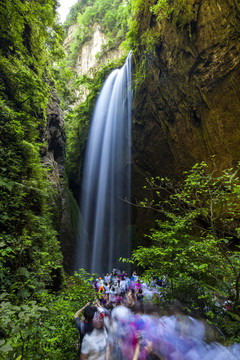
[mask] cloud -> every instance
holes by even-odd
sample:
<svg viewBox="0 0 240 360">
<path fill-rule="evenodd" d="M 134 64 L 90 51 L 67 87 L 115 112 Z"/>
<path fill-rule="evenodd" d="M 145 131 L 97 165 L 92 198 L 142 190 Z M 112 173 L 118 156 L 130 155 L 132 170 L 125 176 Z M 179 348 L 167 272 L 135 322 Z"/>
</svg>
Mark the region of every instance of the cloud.
<svg viewBox="0 0 240 360">
<path fill-rule="evenodd" d="M 60 17 L 60 21 L 63 23 L 64 23 L 69 12 L 71 8 L 77 1 L 78 0 L 59 0 L 60 6 L 58 9 L 58 12 Z"/>
</svg>

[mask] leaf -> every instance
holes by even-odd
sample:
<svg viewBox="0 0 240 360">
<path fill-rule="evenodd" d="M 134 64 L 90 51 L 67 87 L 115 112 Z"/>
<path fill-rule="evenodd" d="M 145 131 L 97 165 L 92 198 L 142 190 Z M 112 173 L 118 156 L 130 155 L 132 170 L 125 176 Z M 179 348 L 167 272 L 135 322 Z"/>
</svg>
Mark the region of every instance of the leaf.
<svg viewBox="0 0 240 360">
<path fill-rule="evenodd" d="M 57 337 L 49 339 L 47 339 L 47 342 L 52 343 L 58 340 L 58 335 Z"/>
<path fill-rule="evenodd" d="M 6 353 L 13 350 L 12 346 L 8 344 L 4 345 L 0 348 L 0 351 L 4 352 L 5 353 Z"/>
</svg>

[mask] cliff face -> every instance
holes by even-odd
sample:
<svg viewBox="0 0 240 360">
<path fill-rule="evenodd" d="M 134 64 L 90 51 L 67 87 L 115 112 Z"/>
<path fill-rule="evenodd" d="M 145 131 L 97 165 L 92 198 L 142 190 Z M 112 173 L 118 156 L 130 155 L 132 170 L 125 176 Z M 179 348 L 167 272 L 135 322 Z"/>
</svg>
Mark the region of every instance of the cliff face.
<svg viewBox="0 0 240 360">
<path fill-rule="evenodd" d="M 123 55 L 123 51 L 119 48 L 112 49 L 107 51 L 102 51 L 102 46 L 106 45 L 108 41 L 107 37 L 102 30 L 101 32 L 100 26 L 97 23 L 92 26 L 92 35 L 90 39 L 84 42 L 84 43 L 80 48 L 74 67 L 73 67 L 77 74 L 81 76 L 87 74 L 93 76 L 94 72 L 96 72 L 100 66 L 108 62 L 121 57 Z M 70 51 L 70 44 L 75 42 L 74 36 L 78 28 L 78 23 L 69 27 L 68 33 L 64 42 L 64 47 L 67 53 L 71 52 Z"/>
<path fill-rule="evenodd" d="M 179 179 L 183 178 L 183 171 L 191 168 L 194 163 L 202 161 L 211 162 L 211 156 L 214 155 L 218 171 L 234 166 L 239 162 L 240 144 L 240 89 L 239 85 L 240 75 L 240 3 L 235 0 L 200 0 L 172 1 L 173 13 L 160 20 L 149 9 L 156 4 L 156 0 L 147 0 L 137 17 L 138 29 L 138 38 L 148 38 L 149 33 L 154 34 L 155 38 L 150 51 L 143 42 L 139 42 L 138 55 L 134 57 L 133 69 L 138 69 L 145 60 L 146 77 L 134 91 L 133 102 L 132 141 L 132 194 L 133 202 L 137 202 L 148 196 L 143 189 L 146 177 L 157 176 Z M 109 60 L 121 57 L 122 53 L 119 49 L 108 52 L 101 51 L 101 46 L 107 44 L 107 39 L 96 23 L 93 28 L 93 34 L 90 40 L 85 41 L 77 57 L 75 69 L 78 75 L 94 76 L 99 66 Z M 154 216 L 152 212 L 147 213 L 133 207 L 133 221 L 138 235 L 146 233 L 153 224 Z M 76 27 L 69 27 L 69 34 L 65 42 L 66 50 L 73 40 Z M 82 87 L 78 89 L 78 99 L 83 102 L 86 98 L 87 89 Z M 179 3 L 189 6 L 178 11 Z"/>
<path fill-rule="evenodd" d="M 159 22 L 147 9 L 142 15 L 140 30 L 141 35 L 150 28 L 161 38 L 155 48 L 155 56 L 147 55 L 146 66 L 146 77 L 135 93 L 133 111 L 133 155 L 132 166 L 133 172 L 132 181 L 133 197 L 137 200 L 142 199 L 143 195 L 142 187 L 146 177 L 159 175 L 177 178 L 182 178 L 182 171 L 188 169 L 195 163 L 203 160 L 210 162 L 211 155 L 215 156 L 219 171 L 236 165 L 239 160 L 240 146 L 240 44 L 239 40 L 240 30 L 240 3 L 233 0 L 204 0 L 200 1 L 190 1 L 192 9 L 191 18 L 186 26 L 181 30 L 169 20 Z M 141 211 L 137 210 L 134 216 L 137 228 L 141 227 L 142 218 Z M 189 29 L 192 34 L 189 38 Z M 142 60 L 141 55 L 137 61 Z"/>
<path fill-rule="evenodd" d="M 105 53 L 101 54 L 102 45 L 106 45 L 108 40 L 106 36 L 100 29 L 99 24 L 94 24 L 92 31 L 93 31 L 92 38 L 88 41 L 84 43 L 78 55 L 77 60 L 75 65 L 75 69 L 78 75 L 83 75 L 88 73 L 90 75 L 99 68 L 99 66 L 115 59 L 121 57 L 122 53 L 121 49 L 116 49 L 110 50 Z"/>
<path fill-rule="evenodd" d="M 65 123 L 63 114 L 60 108 L 60 100 L 55 90 L 53 88 L 51 99 L 48 106 L 47 113 L 47 121 L 46 126 L 42 134 L 42 140 L 45 144 L 42 150 L 42 160 L 45 167 L 49 168 L 48 176 L 53 185 L 55 191 L 52 205 L 55 229 L 59 235 L 59 240 L 61 245 L 61 249 L 64 256 L 64 265 L 65 269 L 69 269 L 72 262 L 72 258 L 74 250 L 75 235 L 74 232 L 71 219 L 70 201 L 67 183 L 65 177 L 65 141 L 66 143 L 65 134 Z"/>
<path fill-rule="evenodd" d="M 106 46 L 108 41 L 107 37 L 104 33 L 100 28 L 99 24 L 95 23 L 91 29 L 92 34 L 91 38 L 84 42 L 80 48 L 74 65 L 73 69 L 78 76 L 88 75 L 89 77 L 93 77 L 98 70 L 100 66 L 105 64 L 109 61 L 121 58 L 123 52 L 120 48 L 116 48 L 106 51 L 102 51 L 102 46 Z M 78 23 L 69 27 L 67 36 L 64 42 L 64 47 L 67 53 L 71 52 L 70 51 L 70 44 L 75 42 L 75 34 L 78 29 Z M 76 90 L 77 104 L 85 101 L 88 94 L 89 93 L 87 88 L 83 86 L 78 86 L 80 87 Z"/>
</svg>

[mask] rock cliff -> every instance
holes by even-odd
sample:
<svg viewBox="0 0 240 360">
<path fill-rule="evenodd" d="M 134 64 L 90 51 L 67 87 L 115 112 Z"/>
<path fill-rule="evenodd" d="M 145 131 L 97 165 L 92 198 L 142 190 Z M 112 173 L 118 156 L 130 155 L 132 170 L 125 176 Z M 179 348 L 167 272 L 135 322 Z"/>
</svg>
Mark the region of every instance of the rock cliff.
<svg viewBox="0 0 240 360">
<path fill-rule="evenodd" d="M 99 24 L 95 23 L 91 29 L 91 38 L 85 41 L 80 48 L 75 62 L 73 68 L 77 76 L 87 75 L 92 78 L 98 70 L 100 66 L 105 64 L 109 61 L 121 58 L 123 56 L 123 52 L 120 47 L 107 50 L 108 51 L 102 51 L 102 46 L 107 46 L 108 41 L 107 37 L 104 33 L 100 28 Z M 75 34 L 78 29 L 78 24 L 73 24 L 75 25 L 70 26 L 64 43 L 64 47 L 67 53 L 70 54 L 70 44 L 76 41 L 75 38 Z M 77 104 L 85 101 L 88 94 L 89 93 L 87 88 L 83 86 L 78 86 L 80 87 L 76 90 Z"/>
<path fill-rule="evenodd" d="M 144 52 L 144 47 L 140 48 L 140 56 L 136 59 L 136 63 L 146 59 L 146 78 L 137 89 L 134 96 L 133 117 L 133 132 L 132 187 L 134 200 L 138 201 L 143 195 L 142 187 L 146 177 L 159 175 L 181 179 L 183 171 L 188 169 L 195 163 L 203 160 L 210 162 L 211 155 L 215 156 L 219 171 L 236 165 L 239 160 L 240 146 L 240 44 L 239 40 L 240 28 L 240 3 L 233 0 L 203 0 L 201 1 L 188 1 L 191 5 L 191 16 L 187 24 L 183 24 L 182 28 L 173 23 L 171 18 L 157 21 L 155 16 L 151 13 L 148 6 L 139 16 L 140 28 L 140 37 L 150 29 L 158 36 L 159 40 L 154 49 L 155 55 Z M 137 228 L 144 232 L 143 218 L 147 217 L 140 210 L 134 211 L 134 220 Z"/>
<path fill-rule="evenodd" d="M 65 176 L 65 123 L 63 114 L 60 108 L 60 102 L 59 97 L 54 88 L 53 89 L 47 111 L 47 121 L 46 126 L 42 134 L 42 141 L 45 145 L 42 149 L 41 155 L 44 166 L 49 169 L 48 176 L 54 188 L 54 195 L 52 204 L 55 228 L 59 235 L 59 239 L 64 257 L 64 267 L 68 270 L 72 261 L 74 249 L 75 236 L 71 219 L 70 201 L 67 182 Z"/>
<path fill-rule="evenodd" d="M 138 26 L 134 30 L 137 34 L 137 52 L 134 48 L 133 73 L 133 83 L 136 82 L 138 71 L 141 66 L 145 68 L 145 77 L 134 90 L 133 102 L 132 139 L 132 202 L 138 202 L 146 196 L 143 189 L 146 177 L 157 176 L 181 179 L 184 171 L 192 167 L 196 162 L 205 161 L 210 163 L 211 156 L 215 154 L 215 160 L 219 171 L 236 165 L 239 161 L 240 145 L 240 90 L 239 86 L 240 76 L 240 3 L 235 0 L 200 0 L 168 1 L 174 10 L 160 18 L 150 10 L 156 4 L 156 0 L 148 0 L 142 4 L 136 18 Z M 93 75 L 100 65 L 110 59 L 121 57 L 122 53 L 119 49 L 111 52 L 101 52 L 102 45 L 107 44 L 107 39 L 96 23 L 93 28 L 92 38 L 85 41 L 79 53 L 74 67 L 78 75 Z M 153 224 L 154 214 L 143 212 L 139 208 L 133 207 L 133 223 L 139 236 L 147 232 Z M 69 34 L 65 42 L 66 49 L 74 38 L 75 26 L 69 28 Z M 80 102 L 85 99 L 87 91 L 80 87 L 78 94 Z M 153 41 L 148 37 L 150 33 L 153 37 Z M 150 49 L 146 44 L 151 44 Z"/>
</svg>

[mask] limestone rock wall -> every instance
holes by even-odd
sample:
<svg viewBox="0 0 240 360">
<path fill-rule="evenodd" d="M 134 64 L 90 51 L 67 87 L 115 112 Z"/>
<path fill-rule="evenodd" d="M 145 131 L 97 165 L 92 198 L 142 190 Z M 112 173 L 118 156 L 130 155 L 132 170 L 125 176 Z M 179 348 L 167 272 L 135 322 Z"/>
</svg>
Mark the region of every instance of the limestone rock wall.
<svg viewBox="0 0 240 360">
<path fill-rule="evenodd" d="M 100 54 L 102 45 L 107 44 L 108 39 L 104 33 L 100 30 L 100 26 L 96 23 L 93 27 L 93 33 L 92 38 L 84 43 L 78 55 L 76 63 L 74 67 L 78 75 L 82 75 L 87 74 L 93 76 L 94 71 L 96 71 L 98 67 L 105 63 L 109 60 L 110 61 L 121 57 L 122 51 L 119 49 L 110 50 L 98 57 L 98 54 Z"/>
<path fill-rule="evenodd" d="M 239 160 L 240 148 L 240 67 L 240 2 L 233 0 L 204 0 L 200 1 L 190 1 L 192 8 L 192 16 L 187 27 L 181 30 L 169 20 L 157 22 L 155 17 L 149 13 L 142 13 L 141 26 L 141 35 L 150 28 L 160 35 L 160 39 L 155 49 L 156 56 L 147 55 L 146 68 L 147 76 L 135 93 L 133 111 L 133 133 L 132 188 L 134 201 L 142 200 L 145 195 L 142 188 L 146 177 L 159 175 L 181 179 L 183 170 L 189 169 L 194 163 L 204 160 L 209 163 L 211 156 L 215 155 L 219 171 L 236 165 Z M 133 217 L 137 230 L 141 233 L 145 232 L 154 217 L 153 213 L 146 214 L 135 208 L 133 213 Z M 142 61 L 141 55 L 136 61 Z M 188 36 L 190 28 L 192 37 Z M 141 49 L 143 55 L 145 49 Z"/>
<path fill-rule="evenodd" d="M 92 34 L 91 39 L 84 42 L 79 51 L 75 64 L 73 68 L 78 76 L 82 76 L 86 74 L 91 77 L 93 77 L 95 72 L 97 71 L 100 66 L 108 62 L 119 58 L 123 55 L 123 51 L 119 48 L 102 51 L 102 45 L 106 45 L 108 41 L 107 37 L 101 30 L 99 24 L 95 24 L 92 28 Z M 68 53 L 69 51 L 70 43 L 76 41 L 74 35 L 78 28 L 78 23 L 70 27 L 66 38 L 64 43 L 64 47 Z M 88 90 L 83 86 L 79 86 L 79 87 L 76 91 L 76 95 L 79 103 L 85 101 L 88 94 Z"/>
</svg>

